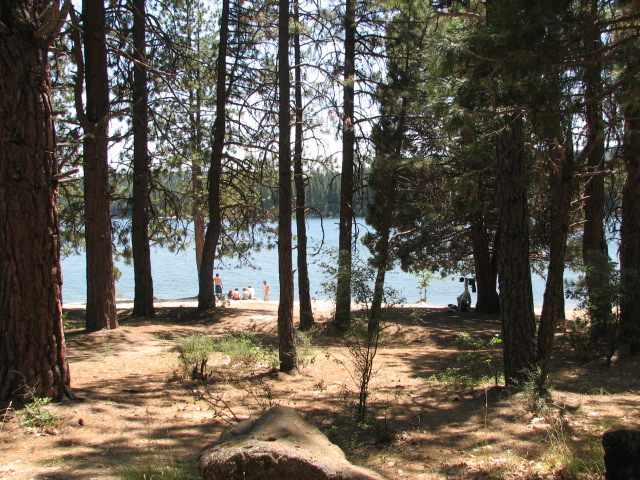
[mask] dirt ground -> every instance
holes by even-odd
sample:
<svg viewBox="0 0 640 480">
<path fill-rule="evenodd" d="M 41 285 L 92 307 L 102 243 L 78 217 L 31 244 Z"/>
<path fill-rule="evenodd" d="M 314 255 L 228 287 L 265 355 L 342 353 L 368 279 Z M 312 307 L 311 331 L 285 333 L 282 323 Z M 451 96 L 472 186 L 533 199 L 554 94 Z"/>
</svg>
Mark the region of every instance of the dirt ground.
<svg viewBox="0 0 640 480">
<path fill-rule="evenodd" d="M 318 304 L 311 354 L 297 374 L 279 374 L 268 361 L 247 366 L 232 364 L 226 355 L 214 354 L 209 361 L 209 377 L 206 383 L 181 376 L 177 350 L 181 338 L 193 332 L 216 338 L 235 332 L 254 331 L 262 345 L 276 345 L 277 303 L 245 300 L 206 314 L 196 310 L 193 302 L 158 303 L 156 319 L 130 319 L 130 305 L 119 304 L 120 329 L 87 334 L 83 329 L 84 309 L 78 306 L 66 308 L 68 323 L 66 336 L 73 391 L 79 399 L 45 407 L 60 417 L 56 427 L 43 430 L 21 426 L 24 411 L 6 411 L 0 423 L 0 479 L 76 480 L 95 479 L 197 479 L 197 458 L 203 447 L 216 440 L 223 429 L 238 420 L 256 416 L 273 404 L 292 406 L 343 448 L 352 462 L 372 468 L 391 479 L 604 479 L 599 438 L 605 430 L 617 427 L 640 427 L 640 366 L 637 361 L 621 360 L 609 368 L 599 364 L 580 366 L 568 346 L 559 345 L 553 367 L 553 403 L 534 414 L 530 394 L 511 394 L 489 382 L 473 386 L 457 385 L 443 376 L 447 368 L 458 365 L 463 352 L 455 338 L 461 331 L 485 340 L 500 332 L 498 317 L 416 305 L 393 309 L 376 360 L 376 370 L 370 386 L 368 422 L 358 425 L 353 424 L 356 390 L 347 342 L 327 328 L 330 311 L 325 304 Z"/>
</svg>

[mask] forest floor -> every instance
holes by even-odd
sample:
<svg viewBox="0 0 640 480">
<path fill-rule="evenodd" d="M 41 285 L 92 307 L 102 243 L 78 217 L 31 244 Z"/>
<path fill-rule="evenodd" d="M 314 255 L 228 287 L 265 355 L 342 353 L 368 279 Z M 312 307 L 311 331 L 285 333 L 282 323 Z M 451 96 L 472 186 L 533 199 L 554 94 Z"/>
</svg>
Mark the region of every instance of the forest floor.
<svg viewBox="0 0 640 480">
<path fill-rule="evenodd" d="M 317 327 L 311 335 L 312 346 L 300 347 L 302 366 L 297 374 L 283 374 L 274 369 L 274 355 L 254 355 L 246 365 L 217 352 L 209 359 L 206 382 L 185 376 L 178 353 L 184 338 L 193 333 L 219 339 L 234 333 L 254 332 L 256 341 L 268 347 L 277 344 L 277 303 L 244 300 L 208 313 L 199 312 L 191 300 L 159 303 L 154 319 L 131 319 L 131 305 L 119 304 L 120 329 L 90 333 L 83 330 L 84 307 L 66 306 L 66 337 L 73 392 L 80 400 L 45 405 L 31 414 L 46 425 L 25 427 L 26 410 L 7 411 L 0 421 L 0 479 L 70 480 L 103 479 L 197 479 L 197 458 L 203 447 L 216 440 L 224 428 L 242 419 L 256 416 L 275 403 L 295 408 L 311 423 L 317 426 L 356 463 L 378 471 L 390 479 L 603 479 L 601 434 L 614 427 L 640 427 L 640 361 L 622 360 L 608 367 L 596 362 L 581 367 L 568 345 L 558 344 L 552 370 L 552 400 L 534 409 L 535 398 L 527 391 L 514 394 L 493 385 L 490 366 L 500 370 L 500 346 L 487 344 L 500 330 L 498 316 L 454 312 L 424 305 L 408 305 L 392 309 L 387 318 L 369 390 L 367 422 L 354 423 L 358 396 L 353 344 L 329 329 L 330 310 L 324 302 L 316 306 Z M 476 351 L 465 349 L 457 338 L 462 331 L 481 343 Z M 473 372 L 490 376 L 483 382 L 464 381 Z M 57 417 L 44 423 L 49 414 Z"/>
</svg>

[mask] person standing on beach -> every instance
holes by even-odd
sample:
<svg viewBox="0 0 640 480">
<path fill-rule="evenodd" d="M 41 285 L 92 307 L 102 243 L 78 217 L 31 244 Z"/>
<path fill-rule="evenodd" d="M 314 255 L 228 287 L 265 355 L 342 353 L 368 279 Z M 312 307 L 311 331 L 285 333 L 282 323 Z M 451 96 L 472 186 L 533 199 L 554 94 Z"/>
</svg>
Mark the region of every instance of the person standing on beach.
<svg viewBox="0 0 640 480">
<path fill-rule="evenodd" d="M 219 274 L 216 274 L 215 278 L 214 279 L 214 293 L 216 297 L 221 297 L 223 292 L 223 283 L 221 278 Z"/>
<path fill-rule="evenodd" d="M 270 287 L 270 286 L 265 279 L 265 281 L 263 281 L 263 283 L 264 301 L 269 301 Z"/>
</svg>

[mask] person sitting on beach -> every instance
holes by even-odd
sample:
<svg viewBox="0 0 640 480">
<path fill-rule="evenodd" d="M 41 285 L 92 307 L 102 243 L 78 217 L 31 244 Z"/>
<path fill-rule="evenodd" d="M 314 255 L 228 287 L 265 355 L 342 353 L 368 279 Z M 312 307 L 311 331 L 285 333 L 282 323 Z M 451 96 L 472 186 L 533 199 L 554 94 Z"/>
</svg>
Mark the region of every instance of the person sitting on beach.
<svg viewBox="0 0 640 480">
<path fill-rule="evenodd" d="M 254 300 L 255 298 L 255 290 L 250 284 L 247 288 L 248 297 L 250 300 Z"/>
<path fill-rule="evenodd" d="M 237 287 L 233 292 L 231 298 L 234 300 L 241 300 L 241 296 L 239 291 Z"/>
<path fill-rule="evenodd" d="M 248 300 L 249 298 L 248 291 L 247 293 L 247 288 L 243 288 L 242 296 L 242 300 Z"/>
<path fill-rule="evenodd" d="M 468 281 L 469 280 L 465 279 L 464 286 L 465 290 L 461 295 L 457 297 L 457 304 L 459 312 L 466 312 L 470 311 L 471 301 L 471 296 L 468 290 Z"/>
<path fill-rule="evenodd" d="M 233 290 L 229 290 L 228 295 L 227 294 L 228 299 L 233 299 Z"/>
</svg>

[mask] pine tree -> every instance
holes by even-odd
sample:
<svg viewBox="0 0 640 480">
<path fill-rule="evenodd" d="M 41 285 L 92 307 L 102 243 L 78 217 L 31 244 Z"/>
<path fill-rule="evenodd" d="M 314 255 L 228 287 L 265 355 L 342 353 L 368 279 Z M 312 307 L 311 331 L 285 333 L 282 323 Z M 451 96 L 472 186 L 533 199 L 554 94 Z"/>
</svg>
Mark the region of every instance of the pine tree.
<svg viewBox="0 0 640 480">
<path fill-rule="evenodd" d="M 109 167 L 108 158 L 108 130 L 110 107 L 106 39 L 106 22 L 104 0 L 83 0 L 82 28 L 83 32 L 84 62 L 77 58 L 79 73 L 82 68 L 86 87 L 86 110 L 82 110 L 80 98 L 75 98 L 79 105 L 76 112 L 85 133 L 83 144 L 85 231 L 87 270 L 87 293 L 86 322 L 87 330 L 113 329 L 118 327 L 116 315 L 115 292 L 111 233 Z"/>
<path fill-rule="evenodd" d="M 132 102 L 134 155 L 133 162 L 132 237 L 135 291 L 133 312 L 133 316 L 151 317 L 155 316 L 153 300 L 153 285 L 149 239 L 149 200 L 150 164 L 148 148 L 149 126 L 148 118 L 149 100 L 147 79 L 146 28 L 146 0 L 133 0 L 133 39 L 134 53 Z"/>
<path fill-rule="evenodd" d="M 0 3 L 0 89 L 3 93 L 3 113 L 0 117 L 0 261 L 0 400 L 30 402 L 34 397 L 49 397 L 57 401 L 71 394 L 62 318 L 60 252 L 60 233 L 57 208 L 59 171 L 55 153 L 56 147 L 51 96 L 49 52 L 71 5 L 66 2 L 61 11 L 57 3 L 26 0 L 12 0 Z"/>
<path fill-rule="evenodd" d="M 289 0 L 279 0 L 278 31 L 279 138 L 278 146 L 279 196 L 278 239 L 278 262 L 280 286 L 280 296 L 278 308 L 278 330 L 280 369 L 284 372 L 289 372 L 297 368 L 297 358 L 295 342 L 295 331 L 293 325 L 293 298 L 294 294 L 293 283 L 291 217 L 292 192 L 291 181 L 291 132 L 290 122 L 291 114 L 290 107 L 289 30 L 290 11 Z"/>
</svg>

